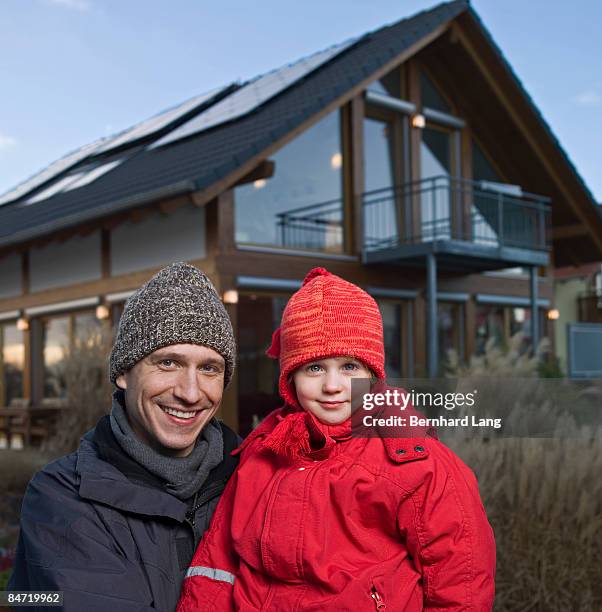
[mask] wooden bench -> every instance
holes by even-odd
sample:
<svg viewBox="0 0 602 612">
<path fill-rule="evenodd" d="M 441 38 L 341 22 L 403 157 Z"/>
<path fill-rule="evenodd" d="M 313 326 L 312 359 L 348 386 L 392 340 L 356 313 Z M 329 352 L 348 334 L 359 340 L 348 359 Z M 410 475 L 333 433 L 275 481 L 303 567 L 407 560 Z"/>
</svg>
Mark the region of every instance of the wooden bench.
<svg viewBox="0 0 602 612">
<path fill-rule="evenodd" d="M 12 402 L 10 407 L 0 407 L 0 432 L 6 436 L 7 443 L 9 448 L 18 436 L 22 437 L 24 447 L 38 446 L 52 433 L 60 412 L 67 407 L 62 403 L 57 403 L 32 406 L 27 400 L 21 400 L 22 404 Z"/>
</svg>

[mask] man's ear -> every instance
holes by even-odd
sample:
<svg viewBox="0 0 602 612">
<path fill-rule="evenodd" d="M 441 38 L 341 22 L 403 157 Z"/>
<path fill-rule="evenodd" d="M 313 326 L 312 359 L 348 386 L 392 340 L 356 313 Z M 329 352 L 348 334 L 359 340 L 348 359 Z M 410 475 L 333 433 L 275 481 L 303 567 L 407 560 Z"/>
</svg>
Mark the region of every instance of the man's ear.
<svg viewBox="0 0 602 612">
<path fill-rule="evenodd" d="M 117 377 L 115 382 L 117 386 L 118 387 L 123 390 L 127 389 L 127 385 L 126 378 L 125 374 L 122 374 Z"/>
</svg>

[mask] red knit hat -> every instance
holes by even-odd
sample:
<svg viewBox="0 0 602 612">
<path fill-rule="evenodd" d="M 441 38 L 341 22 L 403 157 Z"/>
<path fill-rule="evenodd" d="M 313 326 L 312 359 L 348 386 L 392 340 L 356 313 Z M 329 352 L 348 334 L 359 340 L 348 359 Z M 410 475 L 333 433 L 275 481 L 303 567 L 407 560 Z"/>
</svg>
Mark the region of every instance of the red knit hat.
<svg viewBox="0 0 602 612">
<path fill-rule="evenodd" d="M 302 288 L 290 298 L 283 313 L 281 325 L 273 334 L 271 347 L 266 351 L 268 356 L 280 359 L 279 391 L 282 398 L 291 406 L 299 407 L 294 390 L 287 380 L 290 374 L 302 364 L 313 360 L 336 356 L 347 356 L 355 358 L 366 364 L 379 379 L 385 379 L 382 317 L 374 299 L 357 286 L 321 268 L 314 268 L 305 277 Z"/>
</svg>

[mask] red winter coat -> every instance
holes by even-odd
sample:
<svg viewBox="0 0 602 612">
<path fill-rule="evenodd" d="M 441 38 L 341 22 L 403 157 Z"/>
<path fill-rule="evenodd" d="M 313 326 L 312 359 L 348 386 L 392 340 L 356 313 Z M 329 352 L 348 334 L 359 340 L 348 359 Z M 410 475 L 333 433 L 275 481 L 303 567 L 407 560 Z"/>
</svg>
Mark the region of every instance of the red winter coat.
<svg viewBox="0 0 602 612">
<path fill-rule="evenodd" d="M 495 547 L 492 530 L 486 518 L 473 472 L 448 448 L 434 438 L 354 438 L 347 436 L 337 441 L 327 435 L 325 447 L 293 461 L 275 454 L 264 447 L 264 440 L 282 419 L 282 408 L 271 415 L 240 447 L 241 460 L 222 497 L 210 527 L 194 557 L 183 586 L 178 612 L 205 610 L 224 612 L 230 610 L 283 612 L 287 611 L 320 612 L 329 610 L 357 612 L 379 610 L 415 612 L 420 610 L 491 611 L 494 597 Z"/>
</svg>

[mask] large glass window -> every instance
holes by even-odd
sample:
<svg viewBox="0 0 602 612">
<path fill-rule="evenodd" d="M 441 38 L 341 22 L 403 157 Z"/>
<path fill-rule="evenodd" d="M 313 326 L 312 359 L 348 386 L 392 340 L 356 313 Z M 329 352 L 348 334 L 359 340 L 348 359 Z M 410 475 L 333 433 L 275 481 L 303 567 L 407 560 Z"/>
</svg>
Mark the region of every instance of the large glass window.
<svg viewBox="0 0 602 612">
<path fill-rule="evenodd" d="M 400 97 L 400 69 L 396 68 L 390 72 L 381 79 L 373 82 L 368 86 L 368 90 L 398 98 Z"/>
<path fill-rule="evenodd" d="M 451 135 L 448 131 L 427 126 L 422 132 L 422 137 L 420 149 L 420 161 L 422 184 L 421 210 L 422 218 L 422 232 L 423 240 L 433 240 L 451 237 L 451 221 L 450 188 L 452 172 Z"/>
<path fill-rule="evenodd" d="M 252 183 L 237 187 L 235 191 L 235 235 L 237 243 L 246 243 L 341 252 L 343 248 L 343 210 L 342 173 L 343 161 L 339 112 L 335 111 L 278 151 L 272 158 L 275 164 L 274 173 L 271 178 L 258 179 Z"/>
<path fill-rule="evenodd" d="M 101 332 L 102 323 L 90 311 L 73 315 L 68 315 L 43 319 L 42 324 L 43 378 L 43 398 L 65 399 L 67 395 L 67 372 L 69 351 L 74 347 L 83 347 L 97 342 Z"/>
<path fill-rule="evenodd" d="M 493 166 L 477 143 L 473 139 L 472 146 L 472 176 L 475 181 L 488 181 L 501 183 L 504 182 L 502 178 Z"/>
<path fill-rule="evenodd" d="M 423 107 L 425 107 L 447 113 L 451 113 L 451 109 L 447 101 L 437 87 L 424 71 L 421 71 L 420 76 L 420 80 L 422 103 Z"/>
<path fill-rule="evenodd" d="M 69 317 L 56 318 L 48 319 L 43 322 L 43 355 L 44 371 L 43 394 L 44 398 L 62 398 L 66 397 L 66 386 L 64 369 L 66 356 L 69 348 L 70 340 L 70 322 Z"/>
<path fill-rule="evenodd" d="M 483 354 L 488 340 L 493 337 L 495 346 L 504 347 L 510 338 L 520 332 L 524 335 L 523 342 L 519 348 L 521 352 L 528 350 L 531 344 L 532 325 L 531 316 L 531 309 L 522 307 L 491 305 L 479 305 L 476 312 L 476 354 Z M 539 325 L 539 338 L 545 337 L 548 331 L 545 315 L 543 309 L 538 309 Z"/>
<path fill-rule="evenodd" d="M 472 233 L 474 242 L 494 246 L 498 244 L 498 232 L 494 229 L 498 224 L 498 217 L 499 213 L 498 206 L 499 198 L 497 192 L 491 189 L 487 190 L 487 183 L 491 187 L 495 184 L 504 182 L 477 143 L 473 141 L 472 148 L 472 172 L 473 180 L 480 183 L 480 190 L 474 194 L 472 205 Z"/>
<path fill-rule="evenodd" d="M 502 346 L 507 336 L 505 326 L 504 307 L 500 306 L 487 305 L 477 306 L 476 315 L 476 353 L 479 355 L 484 353 L 486 345 L 489 339 L 493 338 L 495 346 Z"/>
<path fill-rule="evenodd" d="M 13 399 L 23 398 L 23 377 L 25 358 L 23 332 L 18 330 L 15 324 L 5 324 L 0 326 L 0 406 L 8 406 Z"/>
<path fill-rule="evenodd" d="M 395 184 L 395 160 L 397 155 L 394 134 L 394 126 L 392 121 L 381 120 L 366 117 L 364 121 L 364 149 L 365 191 L 370 192 L 377 190 L 385 190 L 381 193 L 375 194 L 366 200 L 364 227 L 367 246 L 386 245 L 389 241 L 397 239 L 398 229 L 397 209 L 395 195 L 392 189 Z M 401 143 L 397 143 L 397 147 L 401 148 Z"/>
</svg>

